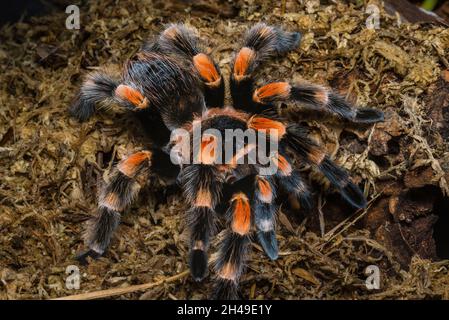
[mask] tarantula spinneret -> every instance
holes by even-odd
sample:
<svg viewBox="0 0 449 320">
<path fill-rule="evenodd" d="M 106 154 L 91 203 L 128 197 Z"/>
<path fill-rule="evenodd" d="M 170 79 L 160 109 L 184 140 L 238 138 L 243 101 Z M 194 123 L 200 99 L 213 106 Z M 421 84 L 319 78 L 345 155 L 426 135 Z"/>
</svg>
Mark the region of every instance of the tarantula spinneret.
<svg viewBox="0 0 449 320">
<path fill-rule="evenodd" d="M 323 149 L 308 137 L 304 127 L 285 118 L 280 109 L 281 104 L 294 104 L 302 106 L 297 112 L 304 110 L 327 114 L 351 123 L 368 124 L 383 121 L 383 112 L 369 108 L 353 108 L 344 99 L 322 86 L 306 83 L 272 82 L 256 88 L 255 73 L 264 60 L 285 54 L 296 48 L 300 41 L 300 34 L 259 23 L 252 27 L 245 36 L 242 47 L 235 55 L 231 69 L 230 88 L 233 106 L 225 106 L 225 82 L 218 66 L 202 47 L 195 30 L 180 24 L 170 25 L 155 41 L 146 43 L 136 55 L 127 62 L 120 78 L 99 71 L 88 75 L 70 109 L 72 115 L 82 122 L 92 116 L 98 107 L 115 104 L 137 114 L 154 142 L 143 151 L 136 152 L 120 162 L 113 170 L 109 180 L 100 190 L 98 204 L 98 211 L 88 228 L 86 240 L 88 249 L 77 257 L 82 263 L 89 256 L 96 258 L 104 253 L 119 222 L 122 213 L 129 208 L 150 175 L 175 176 L 182 189 L 189 208 L 185 215 L 190 234 L 189 264 L 192 276 L 198 282 L 207 275 L 210 240 L 215 233 L 216 219 L 225 220 L 226 230 L 213 263 L 216 279 L 213 298 L 230 299 L 239 298 L 238 282 L 243 270 L 252 235 L 254 234 L 270 260 L 279 257 L 275 231 L 277 209 L 276 196 L 282 191 L 296 196 L 306 205 L 310 196 L 309 188 L 303 181 L 293 157 L 319 170 L 353 207 L 364 208 L 366 200 L 360 189 L 352 182 L 347 172 L 332 162 Z M 232 147 L 226 161 L 216 161 L 224 143 L 216 134 L 205 134 L 212 129 L 222 134 L 229 130 L 252 130 L 258 133 L 257 143 L 245 141 Z M 257 151 L 261 141 L 276 142 L 277 149 L 267 155 L 276 170 L 266 175 L 267 163 L 244 161 L 252 151 Z M 199 144 L 192 151 L 179 133 L 180 129 L 192 137 L 196 129 L 201 131 Z"/>
</svg>

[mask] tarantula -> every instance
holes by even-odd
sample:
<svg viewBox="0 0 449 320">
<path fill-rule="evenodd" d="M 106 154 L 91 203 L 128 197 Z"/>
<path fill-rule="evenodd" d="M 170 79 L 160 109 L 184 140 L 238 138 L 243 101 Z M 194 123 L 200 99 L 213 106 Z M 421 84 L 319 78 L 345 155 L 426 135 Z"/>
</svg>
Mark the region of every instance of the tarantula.
<svg viewBox="0 0 449 320">
<path fill-rule="evenodd" d="M 97 214 L 88 227 L 86 235 L 87 250 L 77 257 L 83 263 L 87 257 L 97 258 L 104 253 L 119 222 L 121 214 L 130 206 L 150 176 L 172 177 L 181 187 L 190 209 L 185 213 L 190 235 L 189 263 L 191 274 L 196 281 L 202 280 L 208 273 L 208 251 L 218 218 L 226 222 L 226 228 L 217 253 L 212 260 L 217 280 L 211 297 L 221 299 L 232 299 L 241 297 L 238 286 L 253 233 L 269 258 L 274 260 L 279 256 L 275 231 L 277 208 L 275 200 L 280 191 L 294 195 L 305 205 L 309 203 L 310 191 L 293 160 L 297 158 L 320 171 L 349 203 L 356 208 L 366 207 L 366 200 L 359 187 L 354 184 L 345 170 L 334 164 L 322 148 L 309 138 L 304 127 L 287 119 L 281 112 L 281 107 L 290 104 L 300 105 L 294 112 L 308 111 L 330 115 L 344 121 L 359 124 L 370 124 L 383 120 L 383 112 L 369 108 L 353 108 L 343 98 L 322 86 L 306 83 L 272 82 L 256 88 L 255 73 L 264 60 L 286 54 L 298 46 L 301 35 L 261 23 L 252 27 L 244 37 L 243 46 L 235 55 L 231 68 L 230 87 L 233 106 L 225 106 L 225 82 L 218 66 L 200 43 L 196 30 L 181 24 L 172 24 L 154 40 L 146 42 L 135 56 L 126 62 L 121 77 L 116 78 L 103 72 L 89 74 L 70 108 L 71 115 L 83 122 L 94 114 L 97 108 L 117 105 L 137 114 L 147 132 L 152 136 L 153 143 L 144 150 L 135 153 L 118 163 L 111 173 L 109 181 L 100 189 Z M 245 162 L 251 150 L 257 150 L 259 145 L 246 142 L 232 147 L 230 156 L 224 163 L 216 161 L 218 152 L 223 149 L 217 136 L 205 133 L 210 128 L 222 133 L 229 129 L 254 130 L 259 133 L 258 141 L 277 142 L 277 151 L 268 155 L 276 170 L 270 175 L 260 173 L 267 164 Z M 195 151 L 179 152 L 188 143 L 177 133 L 180 128 L 192 136 L 198 127 L 202 135 Z"/>
</svg>

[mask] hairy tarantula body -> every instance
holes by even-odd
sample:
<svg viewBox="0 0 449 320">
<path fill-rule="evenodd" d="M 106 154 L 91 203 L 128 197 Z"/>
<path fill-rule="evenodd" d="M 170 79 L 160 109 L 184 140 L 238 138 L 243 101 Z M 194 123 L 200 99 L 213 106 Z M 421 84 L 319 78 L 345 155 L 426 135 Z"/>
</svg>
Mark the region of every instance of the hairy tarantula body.
<svg viewBox="0 0 449 320">
<path fill-rule="evenodd" d="M 275 231 L 277 208 L 275 199 L 280 190 L 296 196 L 307 206 L 310 193 L 291 155 L 319 170 L 352 206 L 359 208 L 366 206 L 366 200 L 360 189 L 352 182 L 347 172 L 332 162 L 323 149 L 307 136 L 305 128 L 284 118 L 278 108 L 281 103 L 297 103 L 304 110 L 328 114 L 352 123 L 369 124 L 384 120 L 382 112 L 368 108 L 352 108 L 343 98 L 323 87 L 306 83 L 271 82 L 260 87 L 255 86 L 255 73 L 262 62 L 273 57 L 280 56 L 297 47 L 300 40 L 300 33 L 286 31 L 260 23 L 251 28 L 246 34 L 242 48 L 235 55 L 231 71 L 230 86 L 233 106 L 224 106 L 225 83 L 218 66 L 202 48 L 195 30 L 180 24 L 171 25 L 154 41 L 146 44 L 126 65 L 120 79 L 104 73 L 93 73 L 88 76 L 70 109 L 72 115 L 82 121 L 91 117 L 98 107 L 116 104 L 137 113 L 143 124 L 154 137 L 154 143 L 150 149 L 137 152 L 118 163 L 99 193 L 98 212 L 87 231 L 87 251 L 77 256 L 82 262 L 89 256 L 96 258 L 104 253 L 119 222 L 121 214 L 129 207 L 151 175 L 172 175 L 180 185 L 190 209 L 186 213 L 187 224 L 190 231 L 189 263 L 192 276 L 198 282 L 207 275 L 210 239 L 216 232 L 216 221 L 220 217 L 226 221 L 226 230 L 212 263 L 217 277 L 213 298 L 230 299 L 239 297 L 238 284 L 243 268 L 253 233 L 270 259 L 279 257 Z M 246 142 L 232 147 L 226 161 L 216 161 L 224 143 L 216 135 L 207 133 L 211 129 L 223 134 L 230 129 L 244 131 L 250 129 L 259 134 L 257 144 Z M 272 174 L 263 174 L 266 164 L 244 161 L 252 151 L 258 150 L 260 141 L 275 142 L 278 149 L 267 156 L 276 168 Z M 191 138 L 198 129 L 201 134 L 199 145 L 186 153 L 181 151 L 188 143 L 179 132 L 181 128 Z"/>
</svg>

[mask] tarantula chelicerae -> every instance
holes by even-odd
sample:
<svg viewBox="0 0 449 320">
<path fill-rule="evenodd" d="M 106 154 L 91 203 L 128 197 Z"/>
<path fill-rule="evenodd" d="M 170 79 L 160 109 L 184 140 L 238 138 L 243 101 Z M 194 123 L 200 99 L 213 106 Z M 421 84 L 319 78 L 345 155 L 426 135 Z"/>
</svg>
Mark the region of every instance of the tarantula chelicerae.
<svg viewBox="0 0 449 320">
<path fill-rule="evenodd" d="M 259 87 L 255 87 L 255 71 L 265 59 L 285 54 L 299 45 L 300 33 L 288 32 L 260 23 L 251 28 L 245 36 L 242 47 L 234 57 L 230 79 L 230 88 L 233 106 L 225 106 L 225 83 L 218 66 L 200 45 L 196 31 L 181 24 L 170 25 L 155 41 L 149 42 L 127 63 L 120 79 L 101 72 L 89 74 L 70 109 L 72 115 L 80 120 L 87 120 L 95 111 L 97 106 L 117 105 L 135 112 L 154 141 L 150 148 L 135 153 L 118 163 L 105 186 L 100 191 L 97 214 L 87 231 L 87 251 L 77 256 L 82 262 L 89 256 L 96 258 L 104 253 L 119 222 L 121 214 L 129 207 L 150 175 L 173 177 L 181 186 L 190 209 L 185 213 L 190 235 L 189 265 L 193 278 L 198 281 L 204 279 L 208 269 L 208 251 L 210 239 L 214 232 L 217 218 L 222 217 L 226 222 L 226 230 L 213 263 L 217 279 L 212 297 L 226 299 L 239 297 L 238 284 L 253 232 L 257 235 L 257 239 L 270 259 L 277 259 L 278 251 L 275 230 L 277 190 L 295 195 L 306 205 L 311 194 L 292 158 L 299 159 L 319 170 L 352 206 L 360 209 L 366 205 L 365 197 L 343 169 L 333 163 L 322 148 L 309 139 L 304 128 L 282 116 L 281 106 L 292 102 L 300 106 L 296 111 L 306 110 L 327 114 L 352 123 L 370 124 L 383 120 L 383 112 L 368 108 L 353 109 L 343 98 L 323 87 L 305 83 L 272 82 Z M 276 141 L 278 149 L 267 156 L 276 167 L 272 175 L 261 174 L 266 164 L 239 160 L 247 159 L 250 152 L 258 149 L 258 145 L 247 142 L 232 147 L 228 161 L 217 161 L 223 143 L 215 134 L 205 134 L 210 128 L 221 134 L 228 129 L 253 130 L 260 134 L 257 141 Z M 201 133 L 199 145 L 191 151 L 181 152 L 188 142 L 177 132 L 181 128 L 191 136 L 198 127 Z"/>
</svg>

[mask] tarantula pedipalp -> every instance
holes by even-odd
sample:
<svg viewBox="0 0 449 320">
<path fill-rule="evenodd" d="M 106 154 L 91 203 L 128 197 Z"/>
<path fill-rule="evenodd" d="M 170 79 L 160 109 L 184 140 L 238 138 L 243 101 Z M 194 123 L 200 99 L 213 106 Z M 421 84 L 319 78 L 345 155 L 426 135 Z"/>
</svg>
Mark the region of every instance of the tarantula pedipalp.
<svg viewBox="0 0 449 320">
<path fill-rule="evenodd" d="M 251 234 L 255 233 L 259 242 L 270 259 L 277 259 L 278 251 L 275 230 L 277 190 L 281 189 L 296 196 L 306 205 L 309 197 L 309 190 L 289 155 L 289 151 L 320 171 L 350 204 L 357 208 L 365 207 L 366 200 L 359 188 L 352 182 L 347 172 L 333 163 L 320 146 L 308 138 L 304 128 L 283 118 L 278 103 L 298 103 L 306 110 L 333 115 L 342 120 L 354 123 L 368 124 L 383 121 L 383 112 L 368 108 L 352 108 L 343 98 L 321 86 L 305 83 L 272 82 L 256 89 L 255 74 L 261 62 L 273 57 L 282 55 L 298 46 L 301 34 L 258 23 L 247 32 L 242 48 L 236 53 L 231 71 L 230 86 L 233 106 L 224 106 L 225 83 L 218 66 L 202 48 L 195 30 L 180 24 L 170 25 L 153 43 L 146 43 L 134 57 L 127 62 L 120 79 L 104 73 L 94 73 L 88 76 L 70 109 L 71 114 L 80 120 L 86 120 L 101 106 L 115 104 L 135 112 L 155 141 L 151 147 L 133 154 L 118 164 L 100 193 L 97 213 L 87 232 L 87 251 L 77 257 L 84 262 L 87 256 L 98 257 L 104 253 L 120 220 L 120 216 L 131 204 L 150 174 L 177 178 L 190 208 L 185 214 L 190 234 L 189 264 L 192 276 L 198 281 L 204 279 L 208 269 L 208 250 L 216 219 L 221 215 L 226 221 L 226 230 L 215 260 L 216 283 L 213 298 L 238 298 L 238 281 L 243 269 Z M 223 142 L 213 135 L 202 134 L 198 148 L 183 155 L 180 151 L 186 144 L 175 132 L 181 128 L 191 137 L 199 124 L 201 134 L 212 128 L 220 133 L 230 129 L 253 130 L 261 134 L 258 141 L 276 141 L 278 149 L 270 155 L 276 169 L 272 175 L 260 174 L 267 165 L 238 161 L 260 146 L 248 142 L 232 147 L 230 157 L 224 163 L 216 161 Z M 173 156 L 182 161 L 173 163 Z"/>
</svg>

